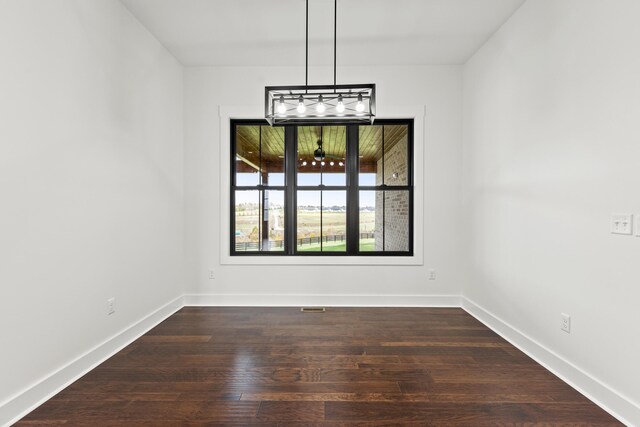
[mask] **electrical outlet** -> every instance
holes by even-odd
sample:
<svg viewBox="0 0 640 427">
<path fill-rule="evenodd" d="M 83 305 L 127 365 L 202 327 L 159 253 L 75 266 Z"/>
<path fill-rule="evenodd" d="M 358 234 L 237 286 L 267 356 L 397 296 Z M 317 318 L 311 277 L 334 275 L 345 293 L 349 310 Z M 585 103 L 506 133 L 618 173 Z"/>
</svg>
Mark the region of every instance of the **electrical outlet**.
<svg viewBox="0 0 640 427">
<path fill-rule="evenodd" d="M 215 279 L 215 271 L 214 269 L 210 269 L 209 272 L 209 279 Z"/>
<path fill-rule="evenodd" d="M 115 313 L 115 297 L 114 297 L 107 299 L 107 315 L 111 315 L 111 314 Z"/>
<path fill-rule="evenodd" d="M 615 234 L 632 235 L 633 225 L 633 214 L 611 214 L 611 233 Z"/>
<path fill-rule="evenodd" d="M 562 313 L 561 314 L 561 330 L 566 331 L 564 332 L 570 333 L 571 325 L 571 318 L 568 314 Z"/>
<path fill-rule="evenodd" d="M 436 280 L 436 270 L 434 269 L 429 269 L 428 274 L 428 280 Z"/>
</svg>

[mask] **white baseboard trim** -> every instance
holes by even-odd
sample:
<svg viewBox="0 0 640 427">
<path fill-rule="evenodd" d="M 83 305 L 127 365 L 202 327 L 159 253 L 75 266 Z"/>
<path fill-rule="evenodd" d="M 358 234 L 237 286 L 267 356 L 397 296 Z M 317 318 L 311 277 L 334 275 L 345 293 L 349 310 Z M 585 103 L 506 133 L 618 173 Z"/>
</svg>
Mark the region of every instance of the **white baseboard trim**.
<svg viewBox="0 0 640 427">
<path fill-rule="evenodd" d="M 0 425 L 5 426 L 11 425 L 19 420 L 88 372 L 109 358 L 183 307 L 183 297 L 181 296 L 161 307 L 85 353 L 37 383 L 4 402 L 0 406 Z"/>
<path fill-rule="evenodd" d="M 8 426 L 16 422 L 66 387 L 122 349 L 184 306 L 301 306 L 368 307 L 461 307 L 481 322 L 622 422 L 630 426 L 640 426 L 640 405 L 579 368 L 536 341 L 470 300 L 457 295 L 300 295 L 292 294 L 270 295 L 240 294 L 188 294 L 175 299 L 69 363 L 65 366 L 0 405 L 0 425 Z"/>
<path fill-rule="evenodd" d="M 463 309 L 537 362 L 623 423 L 629 426 L 640 426 L 640 405 L 589 374 L 554 352 L 472 301 L 463 297 L 461 305 Z"/>
<path fill-rule="evenodd" d="M 184 296 L 184 306 L 268 306 L 272 307 L 283 306 L 318 306 L 341 307 L 461 307 L 461 296 L 449 295 L 325 295 L 303 294 L 272 294 L 268 295 L 246 294 L 188 294 Z"/>
</svg>

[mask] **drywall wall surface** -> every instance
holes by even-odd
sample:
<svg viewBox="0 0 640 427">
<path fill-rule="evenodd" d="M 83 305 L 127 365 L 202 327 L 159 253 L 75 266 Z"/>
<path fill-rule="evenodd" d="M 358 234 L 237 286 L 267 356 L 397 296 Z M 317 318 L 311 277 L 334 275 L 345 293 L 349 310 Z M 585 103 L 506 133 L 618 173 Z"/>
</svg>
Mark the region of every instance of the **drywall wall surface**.
<svg viewBox="0 0 640 427">
<path fill-rule="evenodd" d="M 424 67 L 384 67 L 338 68 L 338 83 L 377 83 L 378 118 L 394 117 L 408 105 L 420 112 L 424 137 L 414 142 L 424 155 L 415 161 L 424 178 L 416 187 L 424 201 L 424 208 L 414 214 L 423 216 L 424 226 L 418 244 L 424 246 L 423 265 L 388 265 L 395 261 L 379 258 L 374 265 L 315 265 L 307 259 L 299 261 L 310 265 L 220 265 L 220 261 L 227 249 L 219 244 L 225 233 L 229 233 L 228 224 L 221 219 L 221 210 L 228 210 L 228 200 L 223 196 L 229 179 L 220 176 L 221 167 L 230 162 L 229 157 L 220 158 L 221 144 L 229 144 L 229 134 L 221 134 L 220 113 L 236 107 L 255 112 L 254 119 L 264 117 L 264 85 L 304 84 L 304 67 L 209 67 L 185 69 L 185 158 L 187 293 L 203 294 L 264 295 L 334 295 L 339 302 L 340 295 L 366 295 L 381 296 L 377 303 L 385 304 L 384 295 L 459 295 L 461 289 L 458 250 L 459 235 L 456 228 L 459 218 L 461 146 L 461 70 L 459 66 Z M 332 82 L 332 68 L 311 68 L 309 75 L 310 85 Z M 427 281 L 427 271 L 431 266 L 437 270 L 437 280 Z M 215 279 L 209 279 L 209 268 L 215 269 Z M 271 259 L 274 264 L 281 260 Z"/>
<path fill-rule="evenodd" d="M 118 0 L 9 0 L 0 2 L 0 285 L 2 308 L 0 312 L 0 406 L 70 362 L 182 294 L 183 254 L 182 67 L 135 19 Z M 107 315 L 107 298 L 115 297 L 115 314 Z"/>
<path fill-rule="evenodd" d="M 637 405 L 640 400 L 640 309 L 640 237 L 610 234 L 610 215 L 619 212 L 640 213 L 640 58 L 638 54 L 640 3 L 633 0 L 600 1 L 596 0 L 528 0 L 464 67 L 464 125 L 463 198 L 466 243 L 470 250 L 469 279 L 463 295 Z M 571 315 L 571 333 L 561 331 L 561 312 Z"/>
</svg>

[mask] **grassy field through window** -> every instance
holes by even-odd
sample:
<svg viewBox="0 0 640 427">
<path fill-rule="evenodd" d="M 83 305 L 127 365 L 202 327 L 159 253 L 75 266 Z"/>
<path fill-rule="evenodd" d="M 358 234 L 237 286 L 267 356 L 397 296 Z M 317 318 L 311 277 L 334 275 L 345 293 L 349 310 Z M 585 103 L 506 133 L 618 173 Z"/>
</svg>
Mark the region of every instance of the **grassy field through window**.
<svg viewBox="0 0 640 427">
<path fill-rule="evenodd" d="M 257 250 L 261 233 L 259 231 L 259 212 L 257 204 L 245 204 L 236 211 L 236 251 L 248 251 Z M 346 252 L 346 220 L 344 211 L 322 211 L 323 240 L 322 247 L 323 252 Z M 297 250 L 303 252 L 320 251 L 320 213 L 319 208 L 315 210 L 299 210 L 297 214 L 298 218 Z M 269 223 L 271 227 L 269 231 L 270 243 L 273 251 L 283 250 L 284 229 L 284 210 L 282 206 L 274 206 L 269 211 Z M 373 233 L 375 229 L 375 212 L 362 210 L 360 214 L 360 233 Z M 364 238 L 359 243 L 360 251 L 375 251 L 375 245 L 374 238 Z"/>
<path fill-rule="evenodd" d="M 324 242 L 322 246 L 322 252 L 344 252 L 346 249 L 346 242 L 340 243 L 328 242 Z M 375 251 L 375 239 L 360 239 L 360 251 Z M 304 246 L 299 246 L 298 249 L 299 252 L 315 252 L 320 251 L 320 243 Z"/>
</svg>

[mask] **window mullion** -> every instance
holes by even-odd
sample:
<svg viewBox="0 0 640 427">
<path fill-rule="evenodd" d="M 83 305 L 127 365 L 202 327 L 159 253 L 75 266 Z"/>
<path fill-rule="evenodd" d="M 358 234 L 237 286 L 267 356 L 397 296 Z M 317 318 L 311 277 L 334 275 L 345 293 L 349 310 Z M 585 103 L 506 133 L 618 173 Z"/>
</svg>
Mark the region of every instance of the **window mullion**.
<svg viewBox="0 0 640 427">
<path fill-rule="evenodd" d="M 296 178 L 298 157 L 297 159 L 297 127 L 293 126 L 287 126 L 284 131 L 285 145 L 285 243 L 285 252 L 288 256 L 294 254 L 296 249 L 296 237 L 297 233 L 296 218 L 296 186 L 297 182 Z"/>
<path fill-rule="evenodd" d="M 348 125 L 346 137 L 347 147 L 346 153 L 347 193 L 347 247 L 346 249 L 347 255 L 357 255 L 359 248 L 359 191 L 358 187 L 359 183 L 359 167 L 358 163 L 359 127 L 356 125 Z"/>
</svg>

